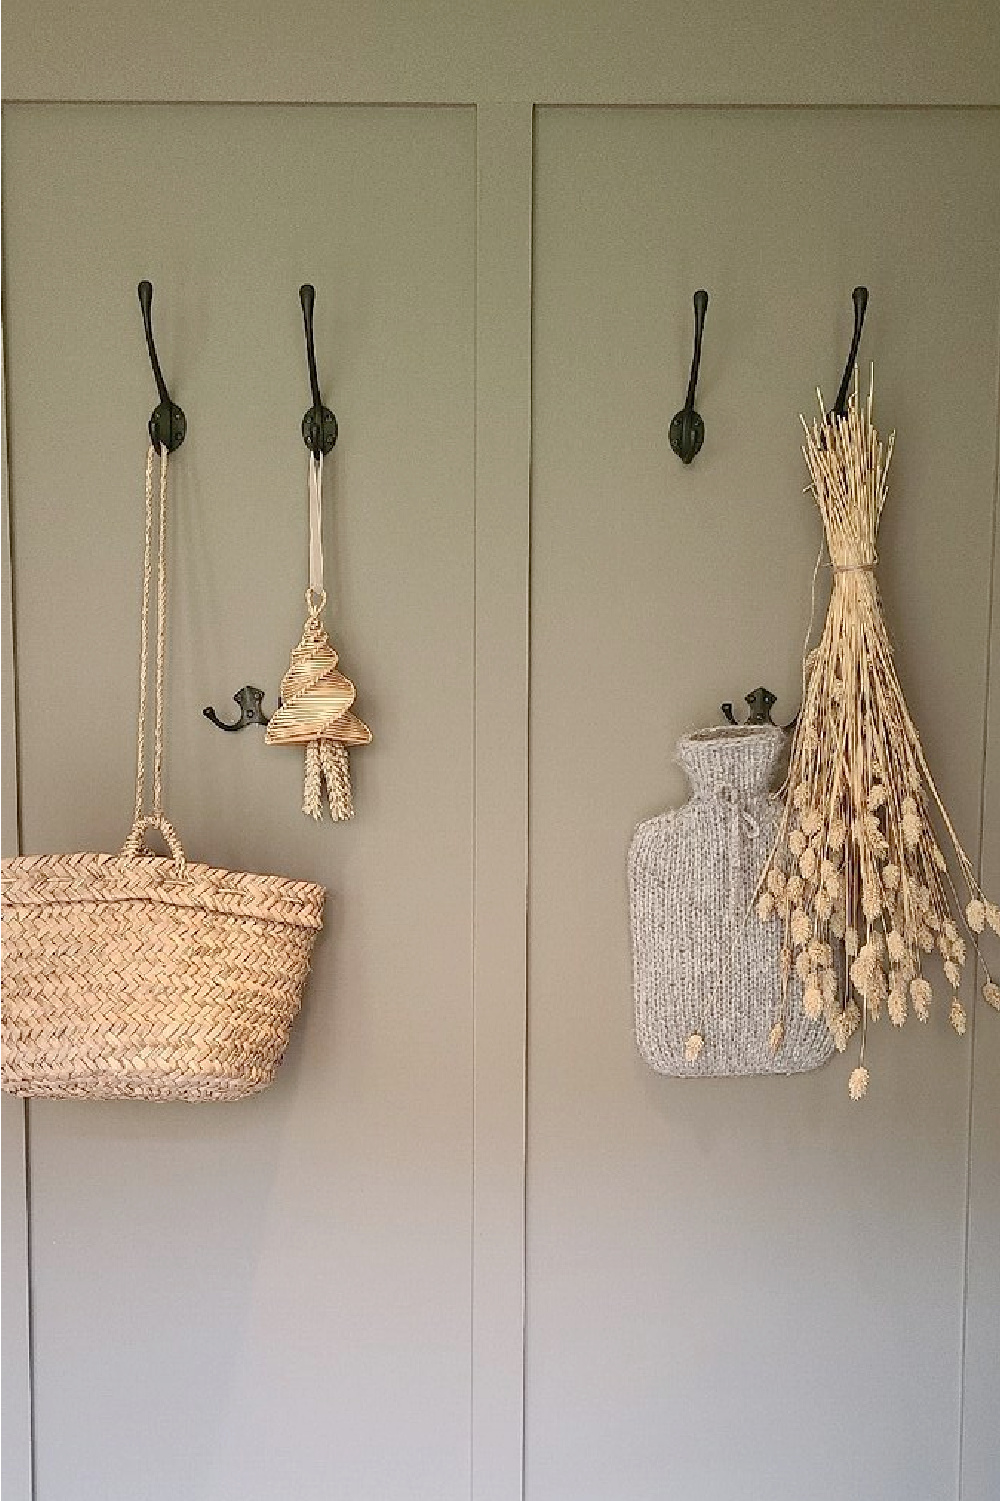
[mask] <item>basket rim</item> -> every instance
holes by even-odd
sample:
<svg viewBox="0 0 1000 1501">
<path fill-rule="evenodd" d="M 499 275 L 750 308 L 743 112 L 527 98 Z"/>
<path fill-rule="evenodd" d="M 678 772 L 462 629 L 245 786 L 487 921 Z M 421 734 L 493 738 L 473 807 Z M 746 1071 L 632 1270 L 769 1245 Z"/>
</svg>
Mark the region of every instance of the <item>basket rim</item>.
<svg viewBox="0 0 1000 1501">
<path fill-rule="evenodd" d="M 0 861 L 0 892 L 4 906 L 69 905 L 90 902 L 147 902 L 257 917 L 267 921 L 320 928 L 326 892 L 322 885 L 279 875 L 230 870 L 201 863 L 188 863 L 181 874 L 172 858 L 145 853 L 129 859 L 105 852 L 80 852 L 11 856 Z"/>
</svg>

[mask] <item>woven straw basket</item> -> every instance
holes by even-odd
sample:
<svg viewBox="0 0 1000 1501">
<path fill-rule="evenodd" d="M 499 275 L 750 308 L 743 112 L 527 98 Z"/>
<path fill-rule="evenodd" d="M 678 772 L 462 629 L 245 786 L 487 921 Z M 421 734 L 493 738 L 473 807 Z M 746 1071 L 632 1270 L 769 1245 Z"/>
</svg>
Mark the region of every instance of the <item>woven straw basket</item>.
<svg viewBox="0 0 1000 1501">
<path fill-rule="evenodd" d="M 151 561 L 153 449 L 146 471 L 146 537 L 136 812 L 132 830 L 120 855 L 87 853 L 21 857 L 3 861 L 2 912 L 2 1085 L 16 1095 L 102 1099 L 231 1100 L 262 1090 L 271 1082 L 284 1053 L 308 972 L 310 953 L 322 921 L 323 889 L 310 883 L 189 864 L 161 805 L 165 573 L 163 550 L 167 450 L 161 454 L 153 813 L 143 814 L 146 689 Z M 154 826 L 163 834 L 172 858 L 152 856 L 144 847 L 145 833 Z"/>
</svg>

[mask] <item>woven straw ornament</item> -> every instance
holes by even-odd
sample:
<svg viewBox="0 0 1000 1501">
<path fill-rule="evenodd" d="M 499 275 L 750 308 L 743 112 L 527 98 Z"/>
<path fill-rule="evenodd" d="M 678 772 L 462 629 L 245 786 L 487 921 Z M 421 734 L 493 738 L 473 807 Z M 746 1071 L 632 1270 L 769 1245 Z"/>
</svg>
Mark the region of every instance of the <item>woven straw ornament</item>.
<svg viewBox="0 0 1000 1501">
<path fill-rule="evenodd" d="M 323 587 L 323 560 L 321 534 L 322 458 L 310 458 L 309 476 L 310 526 L 310 586 L 306 593 L 308 617 L 280 688 L 279 705 L 267 727 L 265 738 L 268 745 L 305 745 L 303 812 L 317 820 L 322 818 L 324 782 L 332 819 L 339 822 L 352 818 L 354 812 L 347 747 L 369 744 L 373 733 L 351 710 L 356 694 L 355 684 L 338 670 L 338 655 L 329 639 L 322 616 L 327 597 Z"/>
</svg>

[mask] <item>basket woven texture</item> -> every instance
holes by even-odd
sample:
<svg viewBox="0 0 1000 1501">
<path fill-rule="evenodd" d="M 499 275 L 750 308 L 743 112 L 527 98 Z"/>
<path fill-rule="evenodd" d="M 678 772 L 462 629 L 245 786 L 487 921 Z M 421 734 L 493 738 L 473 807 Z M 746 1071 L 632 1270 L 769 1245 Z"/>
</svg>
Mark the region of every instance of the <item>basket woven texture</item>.
<svg viewBox="0 0 1000 1501">
<path fill-rule="evenodd" d="M 16 1095 L 102 1099 L 231 1100 L 259 1091 L 272 1082 L 300 1004 L 313 944 L 322 922 L 323 888 L 310 883 L 188 864 L 175 832 L 162 811 L 162 726 L 165 581 L 164 554 L 167 454 L 160 457 L 155 734 L 152 814 L 143 813 L 153 498 L 153 449 L 146 467 L 146 528 L 136 803 L 133 828 L 120 855 L 85 853 L 18 857 L 3 862 L 2 911 L 3 988 L 2 999 L 2 1088 Z M 144 834 L 154 826 L 163 834 L 172 858 L 153 857 L 144 847 Z"/>
</svg>

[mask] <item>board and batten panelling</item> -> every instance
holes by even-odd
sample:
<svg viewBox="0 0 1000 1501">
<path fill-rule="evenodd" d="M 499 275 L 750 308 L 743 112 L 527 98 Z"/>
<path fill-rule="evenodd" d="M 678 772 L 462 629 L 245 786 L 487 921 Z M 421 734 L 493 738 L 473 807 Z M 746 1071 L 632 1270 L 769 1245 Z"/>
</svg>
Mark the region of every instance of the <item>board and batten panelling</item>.
<svg viewBox="0 0 1000 1501">
<path fill-rule="evenodd" d="M 951 1033 L 942 1003 L 927 1026 L 870 1035 L 871 1091 L 862 1108 L 848 1100 L 846 1059 L 803 1077 L 690 1083 L 654 1076 L 634 1051 L 625 854 L 634 824 L 687 796 L 672 750 L 680 733 L 719 720 L 718 705 L 764 683 L 779 695 L 778 715 L 794 714 L 820 527 L 805 486 L 798 413 L 812 414 L 817 381 L 831 404 L 850 340 L 852 285 L 872 288 L 861 368 L 874 359 L 878 424 L 898 432 L 878 570 L 904 685 L 944 797 L 973 856 L 978 855 L 996 456 L 1000 119 L 947 112 L 643 111 L 540 109 L 536 122 L 533 409 L 526 1412 L 526 1501 L 650 1501 L 667 1493 L 700 1501 L 956 1497 L 959 1484 L 971 1045 Z M 711 292 L 697 405 L 706 423 L 705 449 L 688 469 L 669 452 L 666 426 L 684 397 L 691 343 L 691 295 L 701 285 Z M 977 1085 L 988 1125 L 998 1018 L 983 1007 L 976 1026 Z M 970 1317 L 995 1321 L 995 1246 L 979 1239 Z M 969 1328 L 978 1357 L 978 1428 L 965 1441 L 987 1475 L 991 1462 L 982 1422 L 990 1334 Z M 997 877 L 996 819 L 989 817 L 987 863 Z"/>
<path fill-rule="evenodd" d="M 19 673 L 23 835 L 27 851 L 118 847 L 128 829 L 132 796 L 145 424 L 154 400 L 135 288 L 148 275 L 161 364 L 190 427 L 173 467 L 166 805 L 193 859 L 314 879 L 329 889 L 327 916 L 303 1010 L 274 1088 L 242 1104 L 190 1106 L 37 1102 L 30 1105 L 37 1495 L 40 1501 L 260 1500 L 276 1496 L 383 1501 L 465 1497 L 469 1484 L 474 556 L 475 117 L 472 110 L 16 106 L 6 113 L 6 319 Z M 320 384 L 342 427 L 326 480 L 328 622 L 375 742 L 352 756 L 358 817 L 340 828 L 301 817 L 302 752 L 264 747 L 259 731 L 222 736 L 201 715 L 248 682 L 268 688 L 268 710 L 302 624 L 306 561 L 306 457 L 298 427 L 309 399 L 297 288 L 314 281 Z"/>
</svg>

